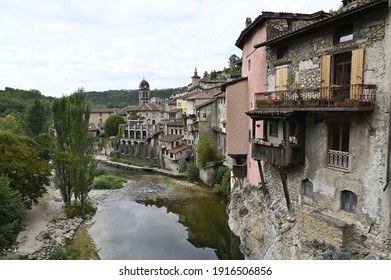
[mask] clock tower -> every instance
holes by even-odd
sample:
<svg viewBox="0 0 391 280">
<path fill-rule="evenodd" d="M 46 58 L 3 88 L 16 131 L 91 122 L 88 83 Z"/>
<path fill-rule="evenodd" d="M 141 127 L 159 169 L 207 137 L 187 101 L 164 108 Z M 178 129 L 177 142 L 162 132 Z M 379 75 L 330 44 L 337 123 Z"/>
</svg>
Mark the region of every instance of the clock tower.
<svg viewBox="0 0 391 280">
<path fill-rule="evenodd" d="M 142 105 L 150 102 L 150 90 L 149 83 L 143 78 L 139 85 L 139 105 Z"/>
</svg>

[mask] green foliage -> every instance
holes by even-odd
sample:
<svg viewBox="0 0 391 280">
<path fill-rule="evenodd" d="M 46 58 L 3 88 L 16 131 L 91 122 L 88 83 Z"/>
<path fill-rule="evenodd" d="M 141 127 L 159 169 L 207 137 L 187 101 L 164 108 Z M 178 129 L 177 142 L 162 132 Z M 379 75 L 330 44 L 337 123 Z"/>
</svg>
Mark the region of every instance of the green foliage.
<svg viewBox="0 0 391 280">
<path fill-rule="evenodd" d="M 191 163 L 187 165 L 186 170 L 187 178 L 191 181 L 195 181 L 199 179 L 199 170 L 197 166 L 193 163 Z"/>
<path fill-rule="evenodd" d="M 71 260 L 72 252 L 71 247 L 70 249 L 69 245 L 57 245 L 48 256 L 47 259 L 50 260 Z"/>
<path fill-rule="evenodd" d="M 118 189 L 123 187 L 123 185 L 126 181 L 126 179 L 113 175 L 101 175 L 99 176 L 94 178 L 94 181 L 92 187 L 95 189 Z"/>
<path fill-rule="evenodd" d="M 80 205 L 82 209 L 91 187 L 95 173 L 96 164 L 93 153 L 93 140 L 88 131 L 88 126 L 90 113 L 90 109 L 85 101 L 83 88 L 67 97 L 63 97 L 53 102 L 53 138 L 52 155 L 55 172 L 55 176 L 54 181 L 56 186 L 60 191 L 63 199 L 65 203 L 69 204 L 73 195 L 76 200 L 80 200 Z"/>
<path fill-rule="evenodd" d="M 19 232 L 24 229 L 24 220 L 26 213 L 26 209 L 22 197 L 18 191 L 13 190 L 9 187 L 10 183 L 9 178 L 0 175 L 0 252 L 9 248 L 14 243 Z"/>
<path fill-rule="evenodd" d="M 235 67 L 240 60 L 240 59 L 236 54 L 232 54 L 229 58 L 229 59 L 228 63 L 230 68 Z"/>
<path fill-rule="evenodd" d="M 88 216 L 93 216 L 96 212 L 96 208 L 89 200 L 85 200 L 83 203 L 75 201 L 71 203 L 66 204 L 65 211 L 67 218 L 72 219 L 70 218 L 80 217 L 84 218 Z"/>
<path fill-rule="evenodd" d="M 122 163 L 129 165 L 131 165 L 143 167 L 159 167 L 155 164 L 152 164 L 150 163 L 137 160 L 132 160 L 121 158 L 115 157 L 110 160 L 112 161 Z"/>
<path fill-rule="evenodd" d="M 23 90 L 6 87 L 5 90 L 0 90 L 0 117 L 5 116 L 8 112 L 12 111 L 21 113 L 25 111 L 36 99 L 40 100 L 47 109 L 50 105 L 54 97 L 46 97 L 41 94 L 38 90 Z"/>
<path fill-rule="evenodd" d="M 10 180 L 10 187 L 14 190 L 18 190 L 29 207 L 33 203 L 37 203 L 37 199 L 43 195 L 46 191 L 45 185 L 49 183 L 48 177 L 50 174 L 50 167 L 47 161 L 46 161 L 40 157 L 36 149 L 26 144 L 27 139 L 18 137 L 10 133 L 0 131 L 0 174 L 7 175 Z M 36 142 L 32 140 L 32 143 Z"/>
<path fill-rule="evenodd" d="M 213 141 L 212 136 L 208 135 L 200 138 L 197 148 L 196 152 L 199 166 L 203 168 L 206 167 L 207 163 L 211 162 L 215 162 L 219 160 L 220 158 L 217 144 Z"/>
<path fill-rule="evenodd" d="M 215 185 L 213 189 L 214 192 L 217 193 L 222 194 L 228 197 L 229 197 L 231 189 L 231 185 L 230 181 L 231 181 L 230 173 L 230 169 L 226 167 L 221 167 L 218 169 L 214 171 L 213 177 L 215 181 Z"/>
<path fill-rule="evenodd" d="M 27 126 L 31 134 L 31 135 L 36 136 L 40 134 L 43 130 L 48 115 L 44 107 L 40 101 L 41 100 L 35 99 L 34 103 L 33 104 L 27 111 Z"/>
<path fill-rule="evenodd" d="M 86 92 L 86 101 L 90 103 L 97 108 L 97 105 L 105 104 L 109 108 L 123 108 L 130 105 L 139 105 L 139 89 L 127 90 L 123 89 L 121 90 L 111 90 L 99 92 L 94 91 Z M 184 91 L 187 88 L 182 87 L 181 88 L 155 89 L 150 91 L 150 97 L 168 98 L 175 93 Z"/>
<path fill-rule="evenodd" d="M 124 124 L 125 122 L 125 120 L 121 115 L 113 114 L 109 116 L 105 122 L 105 126 L 104 127 L 105 131 L 105 135 L 108 137 L 113 136 L 117 136 L 118 134 L 119 128 L 118 128 L 120 124 Z"/>
<path fill-rule="evenodd" d="M 0 118 L 0 131 L 6 131 L 19 135 L 23 135 L 24 133 L 22 126 L 22 125 L 13 115 L 9 114 L 2 118 Z"/>
</svg>

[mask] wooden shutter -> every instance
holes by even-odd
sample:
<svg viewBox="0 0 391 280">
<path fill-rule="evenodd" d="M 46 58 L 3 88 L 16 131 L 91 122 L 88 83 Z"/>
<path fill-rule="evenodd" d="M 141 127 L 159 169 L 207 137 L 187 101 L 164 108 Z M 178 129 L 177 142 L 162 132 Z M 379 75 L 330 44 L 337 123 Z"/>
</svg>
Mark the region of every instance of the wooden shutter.
<svg viewBox="0 0 391 280">
<path fill-rule="evenodd" d="M 363 76 L 364 60 L 364 49 L 357 49 L 352 51 L 351 73 L 351 84 L 350 95 L 350 99 L 353 99 L 358 100 L 360 97 L 362 93 Z"/>
<path fill-rule="evenodd" d="M 288 71 L 289 65 L 282 65 L 276 67 L 276 91 L 284 91 L 288 90 Z"/>
<path fill-rule="evenodd" d="M 329 98 L 330 79 L 331 67 L 331 55 L 326 55 L 321 57 L 321 86 L 320 97 L 323 98 Z"/>
</svg>

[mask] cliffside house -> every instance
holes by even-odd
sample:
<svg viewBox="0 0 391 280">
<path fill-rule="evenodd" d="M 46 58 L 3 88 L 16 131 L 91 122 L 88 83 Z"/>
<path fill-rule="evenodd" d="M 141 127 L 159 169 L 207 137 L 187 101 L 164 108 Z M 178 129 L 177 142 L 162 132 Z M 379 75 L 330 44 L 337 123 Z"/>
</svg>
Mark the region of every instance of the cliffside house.
<svg viewBox="0 0 391 280">
<path fill-rule="evenodd" d="M 391 50 L 390 2 L 385 0 L 375 0 L 367 3 L 359 1 L 343 1 L 345 7 L 344 11 L 281 35 L 260 40 L 255 46 L 255 53 L 262 51 L 267 52 L 267 87 L 256 92 L 250 102 L 247 114 L 251 119 L 251 158 L 258 162 L 265 162 L 264 168 L 259 168 L 261 188 L 268 189 L 272 200 L 279 199 L 285 203 L 286 212 L 298 217 L 303 239 L 318 239 L 339 247 L 350 241 L 353 236 L 372 235 L 384 240 L 391 237 L 391 189 L 389 185 L 390 171 L 390 134 Z M 261 120 L 264 124 L 261 132 L 257 134 L 256 128 Z M 249 84 L 250 78 L 242 81 Z"/>
<path fill-rule="evenodd" d="M 261 120 L 253 124 L 245 114 L 245 112 L 255 109 L 256 104 L 254 99 L 255 93 L 267 91 L 267 53 L 266 48 L 254 48 L 255 44 L 274 38 L 279 35 L 288 32 L 317 21 L 327 18 L 331 15 L 321 11 L 313 14 L 283 13 L 264 12 L 252 21 L 251 18 L 247 18 L 245 28 L 239 36 L 235 44 L 238 48 L 242 50 L 242 77 L 224 84 L 222 88 L 226 93 L 227 105 L 227 117 L 226 121 L 227 131 L 227 152 L 233 162 L 231 163 L 234 177 L 239 178 L 247 178 L 255 187 L 259 184 L 261 180 L 258 169 L 259 169 L 258 163 L 251 156 L 251 135 L 255 134 L 258 137 L 262 137 L 263 129 L 263 124 Z M 284 49 L 280 49 L 278 54 L 286 52 Z"/>
</svg>

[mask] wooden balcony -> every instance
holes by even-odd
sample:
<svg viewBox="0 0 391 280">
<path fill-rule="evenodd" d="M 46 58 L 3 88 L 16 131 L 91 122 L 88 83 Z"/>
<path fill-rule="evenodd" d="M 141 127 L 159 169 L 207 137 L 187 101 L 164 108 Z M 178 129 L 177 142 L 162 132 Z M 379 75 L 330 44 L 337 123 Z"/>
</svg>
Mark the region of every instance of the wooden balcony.
<svg viewBox="0 0 391 280">
<path fill-rule="evenodd" d="M 254 160 L 263 160 L 266 162 L 274 164 L 280 166 L 285 167 L 294 164 L 303 163 L 305 159 L 304 152 L 304 148 L 298 145 L 290 145 L 292 144 L 274 146 L 270 143 L 262 141 L 254 142 L 253 140 L 252 151 L 252 156 Z"/>
<path fill-rule="evenodd" d="M 256 107 L 255 111 L 282 111 L 285 109 L 292 111 L 372 111 L 375 109 L 376 99 L 376 85 L 362 84 L 358 84 L 354 85 L 345 85 L 314 88 L 302 88 L 283 91 L 265 92 L 255 94 L 255 101 Z"/>
</svg>

